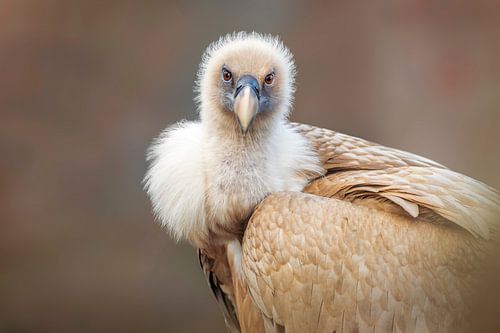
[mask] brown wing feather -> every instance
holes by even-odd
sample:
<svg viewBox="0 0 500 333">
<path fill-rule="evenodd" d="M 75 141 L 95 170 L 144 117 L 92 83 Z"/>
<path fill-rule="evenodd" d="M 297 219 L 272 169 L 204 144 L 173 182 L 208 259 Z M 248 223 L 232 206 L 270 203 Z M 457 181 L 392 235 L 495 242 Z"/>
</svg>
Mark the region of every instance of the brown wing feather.
<svg viewBox="0 0 500 333">
<path fill-rule="evenodd" d="M 455 223 L 477 236 L 489 238 L 489 226 L 498 215 L 498 195 L 494 190 L 470 178 L 446 169 L 431 167 L 399 167 L 380 170 L 358 171 L 349 171 L 330 174 L 309 184 L 304 191 L 308 193 L 329 197 L 334 197 L 362 204 L 367 199 L 371 198 L 378 199 L 380 203 L 396 204 L 413 217 L 435 222 L 445 222 L 450 221 Z"/>
<path fill-rule="evenodd" d="M 204 251 L 199 248 L 198 253 L 199 261 L 207 280 L 209 286 L 215 297 L 220 309 L 221 309 L 226 326 L 227 331 L 230 333 L 237 333 L 241 332 L 235 306 L 231 297 L 223 288 L 214 270 L 215 268 L 215 260 Z"/>
<path fill-rule="evenodd" d="M 306 187 L 305 192 L 322 196 L 333 197 L 389 211 L 406 213 L 412 217 L 435 222 L 455 223 L 477 236 L 488 238 L 491 227 L 496 228 L 496 220 L 500 214 L 500 197 L 498 192 L 484 184 L 469 177 L 456 173 L 433 161 L 413 154 L 375 144 L 364 140 L 328 130 L 300 124 L 290 124 L 309 139 L 319 154 L 325 170 L 325 177 L 314 181 Z"/>
<path fill-rule="evenodd" d="M 227 244 L 227 258 L 228 266 L 231 272 L 232 283 L 234 292 L 234 297 L 236 305 L 236 312 L 239 320 L 239 324 L 242 333 L 257 333 L 264 332 L 264 324 L 261 311 L 256 306 L 252 299 L 247 286 L 241 266 L 241 245 L 239 240 L 235 240 Z"/>
<path fill-rule="evenodd" d="M 373 143 L 363 139 L 347 135 L 326 129 L 298 123 L 290 123 L 290 126 L 302 134 L 309 139 L 313 146 L 318 152 L 324 168 L 330 172 L 353 170 L 374 170 L 385 169 L 393 167 L 414 166 L 446 168 L 440 164 L 429 159 L 407 152 Z"/>
<path fill-rule="evenodd" d="M 265 316 L 285 328 L 286 332 L 387 332 L 456 331 L 465 327 L 464 319 L 467 312 L 467 296 L 475 282 L 475 274 L 485 253 L 486 241 L 474 238 L 464 230 L 452 224 L 442 225 L 427 223 L 415 223 L 412 219 L 339 200 L 299 193 L 276 193 L 265 199 L 256 210 L 247 227 L 243 242 L 243 268 L 254 300 Z"/>
</svg>

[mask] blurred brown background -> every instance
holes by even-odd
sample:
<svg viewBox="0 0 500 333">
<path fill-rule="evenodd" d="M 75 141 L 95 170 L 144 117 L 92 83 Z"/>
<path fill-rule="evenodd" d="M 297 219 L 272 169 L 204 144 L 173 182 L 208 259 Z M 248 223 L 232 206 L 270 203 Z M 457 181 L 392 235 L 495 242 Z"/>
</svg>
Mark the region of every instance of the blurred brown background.
<svg viewBox="0 0 500 333">
<path fill-rule="evenodd" d="M 438 1 L 422 0 L 365 2 L 341 1 L 300 2 L 296 1 L 193 2 L 129 1 L 29 1 L 5 0 L 0 4 L 0 332 L 222 332 L 222 319 L 199 268 L 195 252 L 186 244 L 176 244 L 153 221 L 148 201 L 140 186 L 145 169 L 144 154 L 149 143 L 165 126 L 183 118 L 195 119 L 192 88 L 199 59 L 205 47 L 220 35 L 237 30 L 253 30 L 281 35 L 295 55 L 298 68 L 298 91 L 293 119 L 330 128 L 429 157 L 500 189 L 500 1 Z"/>
</svg>

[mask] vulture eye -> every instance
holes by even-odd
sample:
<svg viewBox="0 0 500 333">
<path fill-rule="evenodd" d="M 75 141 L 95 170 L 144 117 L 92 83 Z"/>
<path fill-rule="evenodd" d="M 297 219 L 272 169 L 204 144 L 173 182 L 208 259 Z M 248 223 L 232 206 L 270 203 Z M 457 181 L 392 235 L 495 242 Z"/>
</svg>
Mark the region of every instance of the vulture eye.
<svg viewBox="0 0 500 333">
<path fill-rule="evenodd" d="M 264 81 L 266 85 L 271 86 L 273 84 L 275 75 L 273 74 L 275 73 L 271 73 L 269 74 L 265 77 Z"/>
<path fill-rule="evenodd" d="M 230 82 L 232 79 L 232 73 L 226 69 L 223 69 L 222 72 L 222 77 L 225 82 Z"/>
</svg>

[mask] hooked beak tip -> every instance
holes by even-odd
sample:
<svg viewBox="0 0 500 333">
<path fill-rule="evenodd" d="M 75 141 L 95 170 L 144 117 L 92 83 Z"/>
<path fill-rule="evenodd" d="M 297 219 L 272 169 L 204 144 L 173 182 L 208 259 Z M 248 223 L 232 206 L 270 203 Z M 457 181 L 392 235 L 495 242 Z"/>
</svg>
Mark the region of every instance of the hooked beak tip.
<svg viewBox="0 0 500 333">
<path fill-rule="evenodd" d="M 243 136 L 247 136 L 246 135 L 251 127 L 252 123 L 251 123 L 247 126 L 242 125 L 238 117 L 239 128 L 240 126 L 241 133 Z"/>
</svg>

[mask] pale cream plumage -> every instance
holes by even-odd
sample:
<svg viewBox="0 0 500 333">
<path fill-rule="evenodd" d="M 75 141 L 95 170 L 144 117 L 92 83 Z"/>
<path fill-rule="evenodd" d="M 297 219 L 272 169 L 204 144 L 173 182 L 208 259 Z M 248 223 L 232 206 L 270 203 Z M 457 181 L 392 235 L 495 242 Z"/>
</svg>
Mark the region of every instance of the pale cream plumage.
<svg viewBox="0 0 500 333">
<path fill-rule="evenodd" d="M 499 195 L 494 189 L 425 158 L 324 129 L 287 122 L 287 117 L 293 96 L 294 65 L 289 51 L 276 39 L 268 36 L 241 33 L 227 36 L 209 47 L 200 69 L 199 94 L 201 122 L 183 124 L 167 131 L 152 148 L 150 156 L 152 163 L 145 180 L 156 214 L 176 237 L 186 239 L 199 249 L 200 262 L 223 313 L 230 332 L 415 332 L 454 331 L 465 328 L 470 307 L 469 300 L 480 280 L 482 268 L 498 239 Z M 271 73 L 274 81 L 267 83 Z"/>
</svg>

